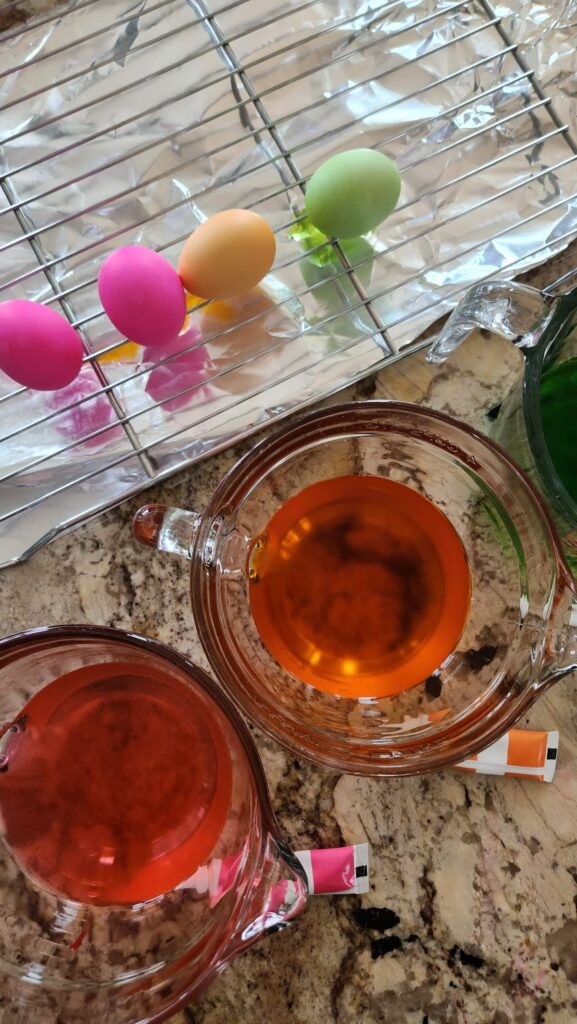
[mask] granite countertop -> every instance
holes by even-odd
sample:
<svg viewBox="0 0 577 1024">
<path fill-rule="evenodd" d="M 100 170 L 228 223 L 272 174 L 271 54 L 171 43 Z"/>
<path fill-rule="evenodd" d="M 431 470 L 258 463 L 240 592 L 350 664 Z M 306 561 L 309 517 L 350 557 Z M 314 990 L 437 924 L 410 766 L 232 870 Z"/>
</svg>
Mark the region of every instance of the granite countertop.
<svg viewBox="0 0 577 1024">
<path fill-rule="evenodd" d="M 533 726 L 561 729 L 560 764 L 553 784 L 447 773 L 420 778 L 377 780 L 338 776 L 299 761 L 255 731 L 278 818 L 294 849 L 368 841 L 371 851 L 371 885 L 368 897 L 314 897 L 299 922 L 283 933 L 268 938 L 236 960 L 200 1001 L 173 1019 L 176 1024 L 249 1024 L 264 1022 L 308 1024 L 563 1024 L 577 1021 L 577 713 L 575 679 L 566 679 L 541 700 L 524 722 Z M 91 622 L 130 629 L 159 639 L 206 666 L 190 613 L 186 565 L 168 556 L 156 555 L 134 545 L 130 529 L 131 516 L 142 501 L 135 499 L 42 549 L 25 564 L 0 573 L 4 634 L 43 624 Z M 447 366 L 430 367 L 419 352 L 331 400 L 397 397 L 455 414 L 485 430 L 490 425 L 488 414 L 502 398 L 519 352 L 501 340 L 477 336 L 469 340 Z M 245 447 L 246 442 L 148 491 L 146 499 L 202 509 L 215 485 Z M 531 276 L 538 283 L 553 279 L 574 263 L 576 250 Z"/>
</svg>

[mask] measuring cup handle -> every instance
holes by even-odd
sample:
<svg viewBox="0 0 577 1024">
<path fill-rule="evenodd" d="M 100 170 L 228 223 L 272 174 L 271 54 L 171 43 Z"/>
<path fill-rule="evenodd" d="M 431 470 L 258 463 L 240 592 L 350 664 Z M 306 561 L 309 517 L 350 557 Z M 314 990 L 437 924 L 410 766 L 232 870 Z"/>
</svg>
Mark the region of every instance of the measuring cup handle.
<svg viewBox="0 0 577 1024">
<path fill-rule="evenodd" d="M 555 309 L 555 300 L 548 299 L 540 291 L 525 285 L 509 282 L 489 282 L 480 284 L 470 289 L 456 307 L 433 343 L 427 355 L 427 360 L 432 363 L 441 363 L 460 345 L 474 328 L 483 328 L 514 342 L 519 348 L 532 348 L 537 344 Z"/>
<path fill-rule="evenodd" d="M 189 560 L 192 558 L 192 552 L 197 531 L 202 517 L 196 513 L 160 504 L 151 504 L 141 507 L 136 513 L 132 522 L 133 535 L 139 543 L 157 550 L 181 556 Z"/>
</svg>

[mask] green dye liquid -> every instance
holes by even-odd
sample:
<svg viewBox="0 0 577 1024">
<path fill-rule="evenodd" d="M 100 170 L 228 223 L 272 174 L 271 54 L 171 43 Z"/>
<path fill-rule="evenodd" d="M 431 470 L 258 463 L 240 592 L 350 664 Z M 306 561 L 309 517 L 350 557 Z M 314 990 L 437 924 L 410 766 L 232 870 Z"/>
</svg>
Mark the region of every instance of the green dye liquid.
<svg viewBox="0 0 577 1024">
<path fill-rule="evenodd" d="M 549 454 L 559 477 L 572 498 L 577 502 L 577 357 L 545 371 L 542 377 L 540 395 L 542 425 Z"/>
</svg>

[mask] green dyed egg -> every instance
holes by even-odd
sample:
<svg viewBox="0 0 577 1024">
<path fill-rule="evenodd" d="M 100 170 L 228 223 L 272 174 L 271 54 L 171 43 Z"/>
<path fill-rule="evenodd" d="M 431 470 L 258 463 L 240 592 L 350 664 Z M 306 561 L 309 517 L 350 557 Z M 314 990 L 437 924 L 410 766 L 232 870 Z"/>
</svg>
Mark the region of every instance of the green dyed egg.
<svg viewBox="0 0 577 1024">
<path fill-rule="evenodd" d="M 326 161 L 315 171 L 307 185 L 305 198 L 306 212 L 311 222 L 327 236 L 337 238 L 355 238 L 372 230 L 390 214 L 397 204 L 401 186 L 400 174 L 394 162 L 384 154 L 370 149 L 356 149 L 337 154 Z"/>
</svg>

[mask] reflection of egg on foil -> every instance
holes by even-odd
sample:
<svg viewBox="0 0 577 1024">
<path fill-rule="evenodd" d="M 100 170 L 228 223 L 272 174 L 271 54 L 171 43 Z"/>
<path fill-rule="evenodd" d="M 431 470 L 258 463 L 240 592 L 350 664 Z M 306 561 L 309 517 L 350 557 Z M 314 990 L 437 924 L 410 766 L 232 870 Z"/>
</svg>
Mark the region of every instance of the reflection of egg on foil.
<svg viewBox="0 0 577 1024">
<path fill-rule="evenodd" d="M 0 304 L 0 369 L 20 385 L 42 391 L 54 391 L 69 385 L 77 376 L 82 365 L 83 347 L 79 336 L 64 317 L 52 308 L 26 300 L 11 300 Z"/>
<path fill-rule="evenodd" d="M 187 290 L 195 295 L 208 299 L 224 299 L 239 295 L 256 286 L 269 271 L 274 261 L 276 250 L 275 237 L 270 225 L 259 215 L 251 211 L 239 209 L 231 209 L 215 214 L 198 226 L 186 242 L 179 259 L 178 272 Z"/>
<path fill-rule="evenodd" d="M 233 299 L 211 303 L 197 312 L 198 323 L 217 373 L 222 372 L 215 382 L 220 390 L 235 393 L 246 393 L 273 379 L 287 366 L 291 366 L 296 356 L 293 346 L 301 325 L 295 317 L 290 303 L 277 304 L 274 297 L 264 288 L 256 288 Z M 311 339 L 304 338 L 304 349 L 311 349 Z M 243 361 L 245 365 L 235 367 Z"/>
<path fill-rule="evenodd" d="M 201 386 L 213 368 L 206 348 L 200 344 L 202 336 L 197 328 L 193 325 L 162 349 L 161 355 L 156 348 L 152 350 L 146 349 L 143 353 L 143 362 L 148 363 L 173 357 L 153 368 L 148 377 L 145 390 L 153 401 L 162 403 L 162 410 L 173 412 L 195 402 L 207 399 L 207 388 Z"/>
<path fill-rule="evenodd" d="M 86 366 L 78 378 L 67 387 L 59 391 L 48 400 L 48 408 L 53 412 L 66 409 L 52 421 L 54 427 L 68 442 L 79 441 L 81 447 L 92 448 L 109 444 L 122 436 L 124 432 L 122 426 L 118 424 L 115 412 L 106 393 L 102 393 L 103 386 L 91 368 Z M 88 436 L 98 430 L 102 430 L 93 437 Z M 64 408 L 69 405 L 73 405 L 69 410 Z M 110 430 L 101 429 L 110 425 Z"/>
<path fill-rule="evenodd" d="M 98 355 L 98 362 L 102 364 L 113 363 L 134 363 L 138 361 L 142 348 L 131 341 L 127 341 L 123 343 L 115 345 L 113 348 Z"/>
</svg>

